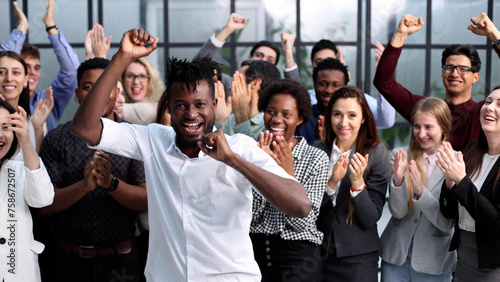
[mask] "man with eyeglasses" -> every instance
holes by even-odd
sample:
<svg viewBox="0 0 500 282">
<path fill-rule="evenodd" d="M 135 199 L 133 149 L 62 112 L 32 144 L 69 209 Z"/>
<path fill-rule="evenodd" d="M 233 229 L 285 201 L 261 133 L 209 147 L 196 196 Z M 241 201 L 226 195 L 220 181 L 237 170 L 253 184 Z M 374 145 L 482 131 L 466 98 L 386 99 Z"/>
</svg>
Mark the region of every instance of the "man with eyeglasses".
<svg viewBox="0 0 500 282">
<path fill-rule="evenodd" d="M 478 81 L 481 62 L 476 49 L 470 45 L 461 45 L 455 44 L 447 47 L 442 54 L 442 79 L 445 89 L 445 101 L 449 106 L 452 116 L 452 130 L 449 140 L 455 150 L 464 151 L 468 144 L 478 138 L 480 126 L 479 117 L 479 111 L 483 103 L 473 101 L 471 97 L 472 87 Z M 374 85 L 379 91 L 404 118 L 411 122 L 412 108 L 423 96 L 413 94 L 396 81 L 394 75 L 397 63 L 405 41 L 412 34 L 420 30 L 424 24 L 423 19 L 410 15 L 404 15 L 399 24 L 397 29 L 382 55 L 374 79 Z"/>
</svg>

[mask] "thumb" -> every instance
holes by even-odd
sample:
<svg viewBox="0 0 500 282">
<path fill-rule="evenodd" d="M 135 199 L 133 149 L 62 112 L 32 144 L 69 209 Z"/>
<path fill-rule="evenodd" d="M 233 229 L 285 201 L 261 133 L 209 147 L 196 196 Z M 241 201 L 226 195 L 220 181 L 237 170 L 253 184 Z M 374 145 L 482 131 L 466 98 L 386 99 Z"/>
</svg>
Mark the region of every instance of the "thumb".
<svg viewBox="0 0 500 282">
<path fill-rule="evenodd" d="M 457 161 L 461 163 L 462 163 L 464 162 L 463 155 L 461 151 L 457 152 Z"/>
</svg>

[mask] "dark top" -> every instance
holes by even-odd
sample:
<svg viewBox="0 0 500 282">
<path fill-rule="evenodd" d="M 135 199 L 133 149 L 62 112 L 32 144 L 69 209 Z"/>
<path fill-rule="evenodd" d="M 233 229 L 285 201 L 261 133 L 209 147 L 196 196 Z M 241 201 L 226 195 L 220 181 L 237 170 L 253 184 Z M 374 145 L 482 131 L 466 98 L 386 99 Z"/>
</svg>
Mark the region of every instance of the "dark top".
<svg viewBox="0 0 500 282">
<path fill-rule="evenodd" d="M 440 197 L 440 210 L 445 217 L 455 219 L 459 218 L 458 203 L 465 207 L 471 216 L 475 220 L 476 236 L 476 240 L 478 252 L 478 268 L 493 268 L 500 267 L 500 180 L 493 190 L 494 182 L 500 168 L 500 157 L 495 163 L 484 182 L 479 192 L 469 177 L 466 176 L 459 184 L 452 187 L 451 191 L 446 188 L 445 182 L 443 182 Z M 450 250 L 454 250 L 458 248 L 461 230 L 459 228 L 457 219 L 455 222 L 455 232 L 450 246 Z"/>
<path fill-rule="evenodd" d="M 346 174 L 342 180 L 337 192 L 336 205 L 337 206 L 333 207 L 331 198 L 325 193 L 317 222 L 318 229 L 324 233 L 324 240 L 327 246 L 335 246 L 336 253 L 338 258 L 358 255 L 380 250 L 380 242 L 377 230 L 377 223 L 382 214 L 387 189 L 387 185 L 391 177 L 388 154 L 386 146 L 382 142 L 368 151 L 369 159 L 364 175 L 364 180 L 367 187 L 352 199 L 355 209 L 352 219 L 352 224 L 345 222 L 348 214 L 348 199 L 351 185 L 350 178 L 350 170 L 348 169 Z M 313 145 L 324 150 L 329 156 L 332 152 L 320 142 L 316 141 Z M 351 160 L 352 154 L 357 150 L 354 146 L 349 157 Z"/>
<path fill-rule="evenodd" d="M 96 186 L 96 188 L 88 193 L 72 206 L 65 210 L 54 214 L 52 218 L 56 238 L 73 244 L 105 247 L 114 245 L 134 235 L 137 212 L 125 208 L 106 192 L 102 187 Z M 89 149 L 85 143 L 70 132 L 71 121 L 54 129 L 48 133 L 43 141 L 40 152 L 40 156 L 44 163 L 54 186 L 58 188 L 64 188 L 84 179 L 84 167 L 94 154 L 95 150 Z M 129 184 L 134 185 L 145 181 L 144 167 L 142 162 L 111 154 L 110 153 L 111 173 L 119 179 Z M 121 122 L 116 115 L 115 120 Z"/>
<path fill-rule="evenodd" d="M 295 132 L 295 135 L 304 137 L 307 141 L 309 145 L 312 145 L 316 139 L 314 129 L 315 129 L 315 125 L 319 116 L 321 113 L 317 105 L 318 104 L 316 104 L 312 106 L 312 114 L 311 118 L 308 123 L 303 125 L 299 130 Z"/>
<path fill-rule="evenodd" d="M 403 48 L 394 48 L 389 41 L 380 59 L 376 72 L 374 80 L 374 85 L 378 90 L 396 110 L 407 120 L 411 123 L 411 112 L 415 104 L 421 99 L 426 97 L 413 94 L 396 81 L 394 76 L 397 63 Z M 480 127 L 479 114 L 484 101 L 477 103 L 471 99 L 466 102 L 459 105 L 453 105 L 447 103 L 450 109 L 452 117 L 452 124 L 451 135 L 449 140 L 455 150 L 463 152 L 469 143 L 478 139 Z"/>
</svg>

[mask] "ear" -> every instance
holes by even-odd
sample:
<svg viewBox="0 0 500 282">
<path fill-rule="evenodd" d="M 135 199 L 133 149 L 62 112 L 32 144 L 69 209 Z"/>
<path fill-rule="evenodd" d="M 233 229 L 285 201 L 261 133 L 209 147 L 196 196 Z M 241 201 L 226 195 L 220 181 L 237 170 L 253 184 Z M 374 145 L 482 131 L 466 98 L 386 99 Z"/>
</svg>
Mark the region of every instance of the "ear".
<svg viewBox="0 0 500 282">
<path fill-rule="evenodd" d="M 214 114 L 217 108 L 218 100 L 216 97 L 213 101 L 213 102 Z"/>
<path fill-rule="evenodd" d="M 298 126 L 303 123 L 303 119 L 302 115 L 299 115 L 297 125 Z"/>
<path fill-rule="evenodd" d="M 166 111 L 170 114 L 172 114 L 170 108 L 170 104 L 167 100 L 166 105 Z"/>
<path fill-rule="evenodd" d="M 79 103 L 80 103 L 82 102 L 84 97 L 81 97 L 80 92 L 79 94 L 79 89 L 77 88 L 75 88 L 75 95 L 77 98 Z"/>
<path fill-rule="evenodd" d="M 479 72 L 475 72 L 474 74 L 473 72 L 473 84 L 474 84 L 478 81 L 479 77 Z"/>
<path fill-rule="evenodd" d="M 260 89 L 262 83 L 262 79 L 260 78 L 256 78 L 250 82 L 250 86 L 252 90 L 256 90 Z"/>
</svg>

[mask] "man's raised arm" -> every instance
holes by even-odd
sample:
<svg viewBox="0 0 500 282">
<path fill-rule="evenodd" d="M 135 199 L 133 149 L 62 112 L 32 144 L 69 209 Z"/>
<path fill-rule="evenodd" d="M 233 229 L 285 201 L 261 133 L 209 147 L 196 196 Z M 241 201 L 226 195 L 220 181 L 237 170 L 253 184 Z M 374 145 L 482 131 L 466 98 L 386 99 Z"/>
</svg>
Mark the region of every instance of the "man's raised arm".
<svg viewBox="0 0 500 282">
<path fill-rule="evenodd" d="M 130 63 L 136 59 L 148 55 L 157 48 L 158 38 L 156 39 L 143 29 L 133 29 L 124 34 L 120 44 L 120 48 L 113 57 L 110 64 L 93 86 L 81 104 L 74 117 L 71 128 L 72 133 L 90 145 L 97 145 L 100 140 L 103 126 L 100 120 L 101 116 L 105 109 L 110 93 L 114 88 L 119 77 Z"/>
</svg>

